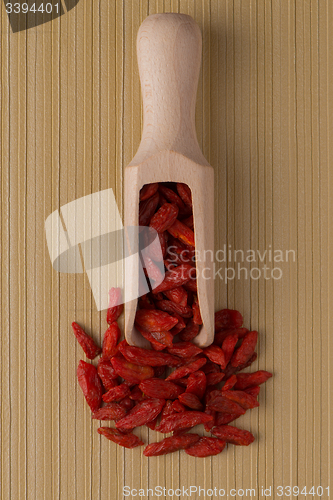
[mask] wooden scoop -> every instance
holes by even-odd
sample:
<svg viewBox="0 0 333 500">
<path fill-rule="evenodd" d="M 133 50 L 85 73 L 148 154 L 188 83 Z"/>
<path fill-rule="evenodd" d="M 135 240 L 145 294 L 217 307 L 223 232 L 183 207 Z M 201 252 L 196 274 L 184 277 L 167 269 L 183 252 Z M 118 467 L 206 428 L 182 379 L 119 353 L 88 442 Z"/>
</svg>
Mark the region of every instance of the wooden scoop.
<svg viewBox="0 0 333 500">
<path fill-rule="evenodd" d="M 139 192 L 144 184 L 159 182 L 178 182 L 188 184 L 192 193 L 195 239 L 198 298 L 203 322 L 201 329 L 193 342 L 202 347 L 210 345 L 214 337 L 214 278 L 213 274 L 214 234 L 214 175 L 213 170 L 204 157 L 198 144 L 195 128 L 195 112 L 196 94 L 201 60 L 202 42 L 200 28 L 189 15 L 168 13 L 151 15 L 141 24 L 137 39 L 137 52 L 143 100 L 143 132 L 139 149 L 131 162 L 125 169 L 125 228 L 138 225 Z M 138 237 L 131 249 L 132 258 L 127 258 L 125 262 L 125 336 L 129 344 L 148 348 L 148 343 L 134 326 L 135 315 L 137 307 L 139 264 Z"/>
</svg>

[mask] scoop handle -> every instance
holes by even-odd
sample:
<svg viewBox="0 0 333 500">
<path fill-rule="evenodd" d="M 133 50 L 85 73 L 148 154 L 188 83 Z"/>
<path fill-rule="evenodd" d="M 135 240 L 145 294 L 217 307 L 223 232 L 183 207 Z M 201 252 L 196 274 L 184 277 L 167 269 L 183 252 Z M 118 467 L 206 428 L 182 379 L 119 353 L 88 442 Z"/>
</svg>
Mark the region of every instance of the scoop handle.
<svg viewBox="0 0 333 500">
<path fill-rule="evenodd" d="M 201 164 L 207 164 L 198 144 L 195 128 L 195 111 L 196 95 L 201 61 L 202 39 L 199 27 L 190 16 L 183 14 L 166 13 L 152 15 L 146 18 L 140 27 L 137 39 L 137 53 L 143 102 L 143 129 L 142 138 L 138 151 L 131 164 L 139 164 L 148 157 L 160 151 L 171 150 L 178 152 Z"/>
</svg>

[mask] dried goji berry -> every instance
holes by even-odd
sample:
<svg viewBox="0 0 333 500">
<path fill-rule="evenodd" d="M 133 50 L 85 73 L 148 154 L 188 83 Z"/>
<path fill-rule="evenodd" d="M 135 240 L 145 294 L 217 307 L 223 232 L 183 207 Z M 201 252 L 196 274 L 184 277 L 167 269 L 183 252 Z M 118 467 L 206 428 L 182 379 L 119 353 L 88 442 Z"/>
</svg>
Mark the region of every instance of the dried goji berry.
<svg viewBox="0 0 333 500">
<path fill-rule="evenodd" d="M 197 425 L 206 423 L 214 418 L 212 416 L 199 411 L 184 411 L 186 412 L 176 413 L 162 419 L 160 425 L 155 430 L 164 433 L 168 433 L 173 431 L 182 429 L 191 428 Z"/>
<path fill-rule="evenodd" d="M 121 331 L 116 321 L 109 326 L 104 335 L 102 347 L 102 358 L 111 358 L 116 352 L 116 348 L 118 343 L 121 336 Z"/>
<path fill-rule="evenodd" d="M 124 397 L 126 398 L 121 399 L 121 401 L 117 404 L 120 404 L 126 411 L 131 410 L 135 403 L 131 400 L 129 396 Z M 108 403 L 107 406 L 110 404 L 115 404 L 113 403 Z"/>
<path fill-rule="evenodd" d="M 231 334 L 226 337 L 222 344 L 222 349 L 224 353 L 225 359 L 225 363 L 228 364 L 234 352 L 234 350 L 238 341 L 238 337 L 237 334 Z"/>
<path fill-rule="evenodd" d="M 184 203 L 183 202 L 179 196 L 171 189 L 170 188 L 163 185 L 159 185 L 159 191 L 169 202 L 177 205 L 179 209 L 184 209 L 185 207 Z"/>
<path fill-rule="evenodd" d="M 170 300 L 159 300 L 161 301 L 156 301 L 156 308 L 172 314 L 176 313 L 183 317 L 184 318 L 188 318 L 192 317 L 193 313 L 191 307 L 185 306 L 175 303 Z"/>
<path fill-rule="evenodd" d="M 257 397 L 259 395 L 260 391 L 260 386 L 254 386 L 244 389 L 244 392 L 253 396 L 253 397 Z"/>
<path fill-rule="evenodd" d="M 194 394 L 189 392 L 186 392 L 178 396 L 179 401 L 184 405 L 194 410 L 202 410 L 203 406 L 198 397 Z"/>
<path fill-rule="evenodd" d="M 72 324 L 73 331 L 75 336 L 86 355 L 90 359 L 94 359 L 97 355 L 101 353 L 101 348 L 97 346 L 91 337 L 74 321 Z"/>
<path fill-rule="evenodd" d="M 212 434 L 229 443 L 237 445 L 247 446 L 254 441 L 254 436 L 248 431 L 239 429 L 235 427 L 228 425 L 220 425 L 222 426 L 215 427 L 211 430 Z"/>
<path fill-rule="evenodd" d="M 190 319 L 185 328 L 181 331 L 179 336 L 182 341 L 187 342 L 191 341 L 192 340 L 198 335 L 199 331 L 199 325 L 195 324 L 192 319 Z"/>
<path fill-rule="evenodd" d="M 237 381 L 237 379 L 236 375 L 233 374 L 228 378 L 222 388 L 222 392 L 223 391 L 229 390 L 233 388 Z"/>
<path fill-rule="evenodd" d="M 139 226 L 148 226 L 153 215 L 156 209 L 159 202 L 159 194 L 157 191 L 154 195 L 149 198 L 145 200 L 140 202 L 139 209 Z"/>
<path fill-rule="evenodd" d="M 143 380 L 153 377 L 154 371 L 151 366 L 142 365 L 140 366 L 136 364 L 132 363 L 125 359 L 120 357 L 113 357 L 111 361 L 114 368 L 118 375 L 127 381 L 131 383 L 138 384 Z"/>
<path fill-rule="evenodd" d="M 211 428 L 218 424 L 214 423 L 216 422 L 216 418 L 217 412 L 207 407 L 206 407 L 204 411 L 206 414 L 212 416 L 212 420 L 204 424 L 204 428 L 208 433 L 211 429 Z"/>
<path fill-rule="evenodd" d="M 89 406 L 93 412 L 97 410 L 100 407 L 102 399 L 102 385 L 100 380 L 96 369 L 93 365 L 81 360 L 79 363 L 77 370 L 77 375 L 78 381 L 83 393 L 86 400 Z"/>
<path fill-rule="evenodd" d="M 176 335 L 187 326 L 184 320 L 180 315 L 176 313 L 172 313 L 172 315 L 178 319 L 178 321 L 177 325 L 170 330 L 170 333 L 174 336 Z"/>
<path fill-rule="evenodd" d="M 148 399 L 150 400 L 145 400 L 139 403 L 133 408 L 121 419 L 116 422 L 116 426 L 119 430 L 130 429 L 136 427 L 141 426 L 155 419 L 160 413 L 165 403 L 165 399 Z"/>
<path fill-rule="evenodd" d="M 202 369 L 202 370 L 206 375 L 210 373 L 222 372 L 221 371 L 221 366 L 209 360 L 207 362 Z"/>
<path fill-rule="evenodd" d="M 123 433 L 113 428 L 101 427 L 96 431 L 100 434 L 104 436 L 108 439 L 123 447 L 131 449 L 144 444 L 137 436 L 131 433 Z"/>
<path fill-rule="evenodd" d="M 156 310 L 137 310 L 136 312 L 135 323 L 145 330 L 151 332 L 164 331 L 168 331 L 178 323 L 178 320 L 164 311 Z"/>
<path fill-rule="evenodd" d="M 134 401 L 141 401 L 145 399 L 146 399 L 146 397 L 143 393 L 139 387 L 140 386 L 135 386 L 131 391 L 129 398 Z"/>
<path fill-rule="evenodd" d="M 141 296 L 139 300 L 139 308 L 142 309 L 155 309 L 155 305 L 153 301 L 145 294 L 146 295 Z"/>
<path fill-rule="evenodd" d="M 131 346 L 125 346 L 120 349 L 125 358 L 132 363 L 136 365 L 148 365 L 149 367 L 162 366 L 178 366 L 182 363 L 181 359 L 175 356 L 168 353 L 160 352 L 156 352 L 149 350 L 137 347 Z"/>
<path fill-rule="evenodd" d="M 196 324 L 200 325 L 202 324 L 202 320 L 201 316 L 200 309 L 197 297 L 194 297 L 193 306 L 192 304 L 193 318 L 193 322 Z"/>
<path fill-rule="evenodd" d="M 108 390 L 116 385 L 113 383 L 117 380 L 118 376 L 118 375 L 115 371 L 109 359 L 100 358 L 98 362 L 97 368 L 97 372 L 102 382 L 105 389 Z"/>
<path fill-rule="evenodd" d="M 185 406 L 181 403 L 179 399 L 176 399 L 175 399 L 172 404 L 172 408 L 173 408 L 175 412 L 179 413 L 185 411 L 187 411 L 186 410 Z M 179 398 L 182 396 L 180 394 Z"/>
<path fill-rule="evenodd" d="M 207 385 L 215 385 L 221 382 L 223 379 L 225 375 L 224 373 L 220 372 L 214 372 L 216 373 L 211 373 L 207 374 L 206 378 L 207 380 Z"/>
<path fill-rule="evenodd" d="M 200 439 L 198 434 L 184 434 L 183 435 L 173 436 L 165 438 L 161 441 L 147 445 L 143 452 L 144 455 L 148 457 L 153 456 L 158 456 L 167 454 L 183 449 L 185 449 L 192 445 Z"/>
<path fill-rule="evenodd" d="M 239 340 L 240 339 L 242 338 L 250 331 L 246 328 L 226 328 L 221 330 L 220 330 L 215 333 L 214 342 L 215 345 L 217 345 L 221 346 L 224 340 L 230 335 L 237 334 Z"/>
<path fill-rule="evenodd" d="M 181 286 L 165 291 L 164 294 L 168 299 L 177 304 L 184 307 L 187 305 L 187 298 L 188 294 L 186 290 Z"/>
<path fill-rule="evenodd" d="M 171 373 L 167 378 L 166 380 L 175 380 L 179 378 L 183 378 L 189 374 L 194 372 L 198 370 L 206 363 L 206 359 L 204 358 L 198 358 L 198 359 L 178 368 Z"/>
<path fill-rule="evenodd" d="M 206 376 L 203 371 L 198 370 L 193 373 L 190 374 L 188 378 L 187 389 L 186 387 L 186 392 L 195 394 L 200 400 L 203 396 L 205 392 L 207 383 Z"/>
<path fill-rule="evenodd" d="M 227 309 L 223 309 L 215 313 L 215 331 L 219 330 L 223 328 L 238 328 L 242 326 L 243 322 L 243 317 L 238 311 L 234 310 Z"/>
<path fill-rule="evenodd" d="M 220 426 L 228 424 L 233 421 L 239 418 L 242 414 L 232 414 L 216 412 L 216 417 L 215 424 L 216 426 Z"/>
<path fill-rule="evenodd" d="M 210 400 L 207 404 L 208 407 L 216 411 L 226 413 L 241 413 L 245 414 L 245 409 L 244 411 L 243 407 L 227 398 L 224 394 L 220 393 L 221 394 L 217 395 Z"/>
<path fill-rule="evenodd" d="M 246 362 L 250 359 L 254 352 L 257 343 L 258 333 L 257 331 L 250 331 L 243 338 L 241 346 L 234 353 L 230 362 L 233 367 L 238 367 Z"/>
<path fill-rule="evenodd" d="M 191 215 L 187 218 L 182 220 L 183 223 L 193 230 L 194 228 L 194 224 L 193 215 Z"/>
<path fill-rule="evenodd" d="M 181 198 L 183 202 L 191 208 L 192 208 L 192 200 L 191 191 L 187 184 L 181 183 L 177 183 L 177 189 L 178 193 Z"/>
<path fill-rule="evenodd" d="M 237 374 L 237 381 L 235 385 L 235 389 L 242 390 L 246 389 L 252 386 L 257 386 L 265 382 L 271 377 L 272 377 L 272 374 L 266 371 L 262 370 L 251 373 L 246 373 L 242 374 L 240 373 Z"/>
<path fill-rule="evenodd" d="M 166 271 L 164 279 L 158 286 L 154 288 L 153 293 L 155 294 L 159 292 L 163 292 L 177 287 L 182 285 L 187 282 L 193 277 L 195 277 L 195 268 L 189 264 L 184 263 L 174 268 L 170 271 Z"/>
<path fill-rule="evenodd" d="M 140 193 L 140 200 L 143 201 L 149 198 L 155 194 L 159 187 L 159 183 L 149 183 L 151 184 L 146 184 L 141 188 Z"/>
<path fill-rule="evenodd" d="M 110 325 L 116 321 L 119 317 L 123 311 L 124 307 L 123 303 L 121 303 L 122 298 L 121 295 L 121 289 L 112 287 L 109 292 L 109 307 L 107 311 L 107 323 Z"/>
<path fill-rule="evenodd" d="M 129 386 L 125 383 L 123 383 L 119 385 L 113 388 L 112 388 L 102 396 L 104 402 L 108 402 L 119 401 L 121 400 L 130 394 L 130 390 Z"/>
<path fill-rule="evenodd" d="M 157 378 L 153 378 L 141 382 L 139 386 L 143 393 L 148 396 L 152 398 L 175 399 L 183 392 L 184 392 L 184 388 L 181 387 L 170 381 L 164 380 Z"/>
<path fill-rule="evenodd" d="M 161 283 L 163 279 L 163 275 L 161 270 L 157 265 L 151 258 L 146 255 L 145 254 L 144 260 L 145 266 L 144 270 L 146 275 L 149 279 L 149 280 L 153 280 L 154 282 Z"/>
<path fill-rule="evenodd" d="M 226 442 L 221 439 L 217 438 L 207 437 L 201 437 L 198 442 L 197 442 L 184 450 L 189 455 L 196 457 L 204 457 L 213 456 L 218 454 L 222 452 L 225 447 Z"/>
<path fill-rule="evenodd" d="M 152 333 L 158 333 L 156 332 L 149 332 L 140 327 L 138 324 L 135 324 L 136 329 L 141 333 L 141 335 L 145 338 L 150 342 L 153 349 L 158 351 L 160 350 L 164 350 L 166 346 L 166 345 L 161 343 L 156 340 Z M 168 333 L 166 332 L 157 332 L 160 333 Z M 172 338 L 173 338 L 172 334 L 170 334 Z"/>
<path fill-rule="evenodd" d="M 173 237 L 177 238 L 181 241 L 185 243 L 185 244 L 194 247 L 195 245 L 194 231 L 187 226 L 177 219 L 176 219 L 172 226 L 170 226 L 167 230 Z"/>
<path fill-rule="evenodd" d="M 178 206 L 172 203 L 166 203 L 160 207 L 158 211 L 152 216 L 150 223 L 150 227 L 159 233 L 165 232 L 168 228 L 172 226 L 177 218 L 179 210 Z"/>
<path fill-rule="evenodd" d="M 104 420 L 116 420 L 120 419 L 126 415 L 126 410 L 123 405 L 122 405 L 118 403 L 109 403 L 108 405 L 101 408 L 100 408 L 93 413 L 92 417 L 93 419 Z"/>
<path fill-rule="evenodd" d="M 171 354 L 182 357 L 183 358 L 188 358 L 193 357 L 203 352 L 202 349 L 194 345 L 193 343 L 189 342 L 179 342 L 174 344 L 173 345 L 173 346 L 168 348 L 168 352 Z"/>
<path fill-rule="evenodd" d="M 215 345 L 210 345 L 204 349 L 204 354 L 213 362 L 220 365 L 222 369 L 225 369 L 227 365 L 225 358 L 225 356 L 223 350 L 219 347 Z"/>
<path fill-rule="evenodd" d="M 237 403 L 245 409 L 245 410 L 254 408 L 259 406 L 259 404 L 255 397 L 254 397 L 247 393 L 243 391 L 235 390 L 224 390 L 223 395 L 232 401 L 236 402 Z"/>
</svg>

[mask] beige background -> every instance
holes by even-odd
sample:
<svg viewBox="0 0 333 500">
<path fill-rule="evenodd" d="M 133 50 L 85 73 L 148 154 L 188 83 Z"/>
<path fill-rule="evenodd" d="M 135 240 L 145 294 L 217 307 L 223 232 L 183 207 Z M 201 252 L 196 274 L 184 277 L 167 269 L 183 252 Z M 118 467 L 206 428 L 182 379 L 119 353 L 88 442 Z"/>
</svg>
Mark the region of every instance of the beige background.
<svg viewBox="0 0 333 500">
<path fill-rule="evenodd" d="M 122 499 L 122 485 L 141 489 L 158 485 L 173 488 L 192 485 L 230 489 L 295 485 L 328 487 L 332 465 L 330 423 L 332 384 L 332 339 L 329 334 L 333 319 L 333 196 L 332 152 L 333 146 L 333 3 L 329 0 L 150 0 L 80 0 L 76 8 L 56 21 L 12 35 L 3 4 L 1 8 L 1 276 L 1 499 Z M 203 62 L 197 101 L 197 132 L 204 154 L 215 169 L 215 218 L 216 250 L 226 244 L 236 249 L 295 249 L 296 262 L 282 264 L 282 280 L 233 280 L 226 286 L 222 280 L 216 280 L 215 307 L 235 307 L 244 313 L 245 325 L 260 330 L 257 368 L 273 370 L 274 376 L 259 393 L 261 406 L 240 419 L 239 427 L 251 429 L 258 439 L 249 448 L 231 447 L 216 458 L 195 459 L 183 453 L 147 460 L 140 449 L 124 451 L 99 436 L 76 381 L 76 367 L 82 355 L 69 326 L 74 319 L 82 322 L 99 338 L 106 328 L 105 315 L 96 312 L 87 279 L 82 275 L 61 275 L 52 270 L 45 239 L 44 221 L 50 213 L 71 200 L 112 186 L 121 209 L 123 168 L 131 160 L 139 143 L 141 123 L 140 92 L 134 42 L 140 22 L 149 14 L 166 11 L 183 12 L 193 16 L 203 31 Z M 156 439 L 153 431 L 141 430 L 144 441 Z"/>
</svg>

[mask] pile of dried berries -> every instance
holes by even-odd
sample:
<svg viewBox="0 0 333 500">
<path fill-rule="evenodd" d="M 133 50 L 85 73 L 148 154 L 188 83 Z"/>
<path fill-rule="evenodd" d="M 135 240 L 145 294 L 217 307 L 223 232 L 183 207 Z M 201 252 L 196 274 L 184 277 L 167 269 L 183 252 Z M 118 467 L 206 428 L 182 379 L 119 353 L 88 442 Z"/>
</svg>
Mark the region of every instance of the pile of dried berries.
<svg viewBox="0 0 333 500">
<path fill-rule="evenodd" d="M 185 339 L 176 343 L 164 344 L 163 353 L 131 346 L 124 340 L 120 341 L 121 334 L 117 321 L 123 309 L 122 305 L 111 306 L 107 313 L 108 328 L 104 336 L 101 350 L 76 322 L 72 324 L 75 336 L 89 359 L 93 359 L 101 353 L 97 366 L 81 360 L 77 370 L 78 381 L 92 412 L 92 419 L 115 421 L 115 428 L 101 427 L 98 432 L 114 442 L 127 448 L 133 448 L 144 444 L 132 431 L 137 427 L 144 425 L 162 433 L 174 433 L 159 442 L 148 444 L 143 451 L 145 456 L 157 456 L 184 449 L 187 454 L 197 457 L 204 457 L 219 454 L 227 443 L 239 445 L 249 445 L 255 438 L 250 432 L 228 425 L 250 409 L 259 406 L 257 399 L 261 384 L 271 377 L 270 373 L 261 370 L 253 373 L 238 373 L 256 360 L 255 348 L 257 341 L 257 332 L 242 328 L 243 318 L 239 312 L 225 309 L 215 313 L 215 339 L 211 346 L 201 349 Z M 166 332 L 171 323 L 175 328 L 174 317 L 164 311 L 152 309 L 138 311 L 139 322 L 145 330 L 152 333 L 157 331 Z M 205 431 L 210 431 L 215 437 L 200 436 L 187 431 L 199 424 L 204 424 Z M 118 304 L 120 289 L 111 289 L 111 303 Z M 171 366 L 174 370 L 166 377 L 165 370 Z"/>
<path fill-rule="evenodd" d="M 141 232 L 142 238 L 140 245 L 144 250 L 144 270 L 147 276 L 155 283 L 151 292 L 142 295 L 138 303 L 139 309 L 136 316 L 136 328 L 151 344 L 153 349 L 162 350 L 172 346 L 174 337 L 178 335 L 177 340 L 188 342 L 197 336 L 202 323 L 197 294 L 194 229 L 191 190 L 186 184 L 168 182 L 147 184 L 140 190 L 139 221 L 139 226 L 149 226 L 150 230 Z M 158 329 L 152 330 L 149 326 L 154 319 L 155 310 L 166 312 L 165 321 L 160 323 Z M 153 310 L 150 315 L 144 314 L 139 310 Z M 156 240 L 149 243 L 155 236 Z M 162 268 L 165 274 L 163 279 Z"/>
</svg>

